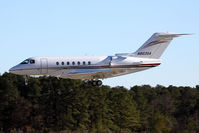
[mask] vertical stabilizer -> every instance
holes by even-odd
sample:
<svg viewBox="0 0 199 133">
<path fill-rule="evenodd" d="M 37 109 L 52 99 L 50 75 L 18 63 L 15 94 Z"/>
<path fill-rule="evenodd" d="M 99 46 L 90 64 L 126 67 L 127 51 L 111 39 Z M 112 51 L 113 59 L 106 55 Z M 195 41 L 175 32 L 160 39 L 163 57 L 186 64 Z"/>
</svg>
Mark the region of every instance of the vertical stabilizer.
<svg viewBox="0 0 199 133">
<path fill-rule="evenodd" d="M 188 34 L 180 34 L 166 33 L 160 32 L 162 33 L 154 33 L 140 48 L 134 53 L 133 54 L 134 56 L 144 58 L 160 58 L 163 53 L 168 46 L 172 40 L 173 38 L 178 37 L 182 35 L 190 35 Z"/>
</svg>

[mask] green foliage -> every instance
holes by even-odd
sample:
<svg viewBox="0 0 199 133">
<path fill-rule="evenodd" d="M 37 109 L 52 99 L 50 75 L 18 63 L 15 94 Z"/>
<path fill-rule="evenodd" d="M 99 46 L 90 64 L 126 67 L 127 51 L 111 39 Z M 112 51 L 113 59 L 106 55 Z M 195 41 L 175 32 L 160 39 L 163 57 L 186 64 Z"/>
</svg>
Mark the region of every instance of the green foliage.
<svg viewBox="0 0 199 133">
<path fill-rule="evenodd" d="M 113 112 L 113 118 L 112 118 L 114 123 L 118 128 L 120 130 L 125 129 L 129 129 L 133 131 L 136 131 L 139 127 L 139 112 L 136 108 L 136 104 L 135 102 L 131 97 L 130 93 L 125 88 L 121 87 L 115 87 L 117 88 L 113 88 L 109 95 L 109 100 L 110 100 L 109 104 L 110 108 Z"/>
<path fill-rule="evenodd" d="M 152 117 L 152 118 L 150 122 L 151 122 L 150 127 L 151 125 L 151 132 L 154 133 L 166 133 L 170 131 L 171 131 L 172 125 L 170 124 L 171 122 L 169 121 L 171 121 L 168 116 L 166 116 L 159 113 L 161 112 L 159 112 L 155 113 Z"/>
<path fill-rule="evenodd" d="M 57 132 L 62 131 L 71 132 L 94 133 L 109 133 L 113 132 L 120 133 L 143 132 L 159 133 L 178 132 L 190 132 L 194 133 L 199 132 L 199 84 L 195 88 L 187 87 L 178 87 L 172 86 L 166 87 L 159 85 L 152 87 L 148 85 L 138 86 L 134 86 L 129 90 L 120 86 L 112 88 L 108 86 L 94 87 L 79 80 L 63 79 L 59 79 L 52 77 L 29 78 L 29 84 L 25 86 L 23 77 L 7 73 L 0 76 L 0 132 L 17 132 L 23 130 L 27 132 Z"/>
</svg>

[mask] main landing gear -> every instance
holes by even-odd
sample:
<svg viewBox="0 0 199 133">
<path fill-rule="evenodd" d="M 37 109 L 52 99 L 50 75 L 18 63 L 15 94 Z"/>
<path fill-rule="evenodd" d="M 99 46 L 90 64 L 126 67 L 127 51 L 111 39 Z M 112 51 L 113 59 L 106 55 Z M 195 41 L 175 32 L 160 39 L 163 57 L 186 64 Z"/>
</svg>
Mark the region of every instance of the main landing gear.
<svg viewBox="0 0 199 133">
<path fill-rule="evenodd" d="M 102 85 L 102 81 L 100 80 L 90 80 L 92 81 L 88 81 L 88 83 L 94 86 L 101 86 Z"/>
</svg>

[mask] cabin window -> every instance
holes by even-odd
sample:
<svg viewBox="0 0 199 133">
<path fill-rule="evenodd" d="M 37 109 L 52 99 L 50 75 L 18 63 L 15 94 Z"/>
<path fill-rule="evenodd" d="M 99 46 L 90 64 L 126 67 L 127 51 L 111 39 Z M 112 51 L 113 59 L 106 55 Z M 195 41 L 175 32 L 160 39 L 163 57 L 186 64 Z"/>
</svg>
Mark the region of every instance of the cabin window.
<svg viewBox="0 0 199 133">
<path fill-rule="evenodd" d="M 91 63 L 92 62 L 88 61 L 88 65 L 91 65 Z"/>
<path fill-rule="evenodd" d="M 86 63 L 87 62 L 83 61 L 83 65 L 86 65 Z"/>
<path fill-rule="evenodd" d="M 70 62 L 67 62 L 67 65 L 70 65 Z"/>
<path fill-rule="evenodd" d="M 59 62 L 56 62 L 56 65 L 59 65 Z"/>
<path fill-rule="evenodd" d="M 64 62 L 62 62 L 62 65 L 64 65 Z"/>
<path fill-rule="evenodd" d="M 35 60 L 30 60 L 30 64 L 34 64 L 35 62 Z"/>
<path fill-rule="evenodd" d="M 21 64 L 28 64 L 29 62 L 28 58 L 26 61 L 25 59 L 22 63 L 21 61 Z"/>
<path fill-rule="evenodd" d="M 75 62 L 73 60 L 72 65 L 75 65 Z"/>
<path fill-rule="evenodd" d="M 80 65 L 80 62 L 78 60 L 77 64 Z"/>
</svg>

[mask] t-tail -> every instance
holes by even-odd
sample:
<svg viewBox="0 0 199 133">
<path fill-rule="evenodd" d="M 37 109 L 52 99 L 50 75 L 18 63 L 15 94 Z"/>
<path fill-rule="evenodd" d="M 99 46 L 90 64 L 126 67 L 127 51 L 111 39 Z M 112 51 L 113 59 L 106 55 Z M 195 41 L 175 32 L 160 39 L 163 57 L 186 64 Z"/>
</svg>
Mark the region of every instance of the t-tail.
<svg viewBox="0 0 199 133">
<path fill-rule="evenodd" d="M 160 32 L 162 33 L 155 33 L 140 47 L 136 52 L 131 55 L 133 56 L 143 58 L 156 58 L 156 59 L 160 58 L 163 53 L 168 46 L 172 40 L 173 38 L 178 37 L 182 35 L 191 35 L 189 34 L 180 34 L 166 33 Z"/>
</svg>

